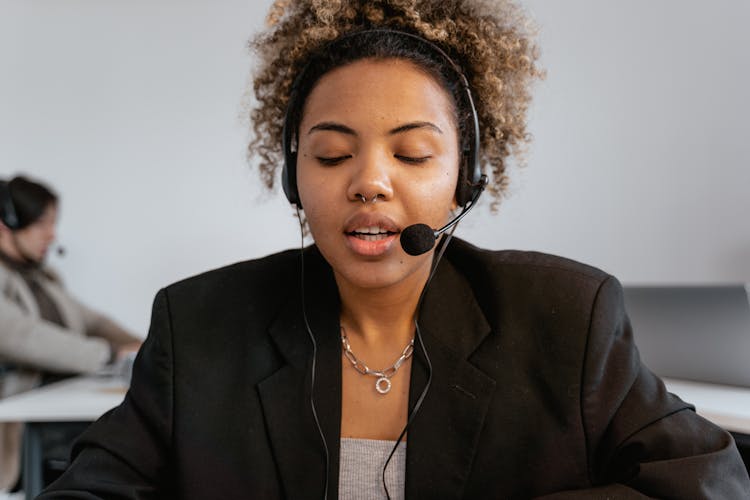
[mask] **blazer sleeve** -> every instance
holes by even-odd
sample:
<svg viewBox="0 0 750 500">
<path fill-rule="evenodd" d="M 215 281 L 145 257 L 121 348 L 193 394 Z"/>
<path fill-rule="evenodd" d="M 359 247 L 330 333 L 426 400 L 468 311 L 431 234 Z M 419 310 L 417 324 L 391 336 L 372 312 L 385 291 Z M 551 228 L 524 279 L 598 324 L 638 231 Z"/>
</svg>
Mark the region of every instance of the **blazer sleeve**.
<svg viewBox="0 0 750 500">
<path fill-rule="evenodd" d="M 38 498 L 46 500 L 77 499 L 166 499 L 175 497 L 169 486 L 172 475 L 169 460 L 173 429 L 173 357 L 171 325 L 167 292 L 162 289 L 155 298 L 149 334 L 135 360 L 131 385 L 122 404 L 104 415 L 84 432 L 73 447 L 70 466 L 62 476 L 45 490 Z"/>
<path fill-rule="evenodd" d="M 616 278 L 610 277 L 601 284 L 592 311 L 583 370 L 581 407 L 586 441 L 591 489 L 556 493 L 542 497 L 547 500 L 610 498 L 658 498 L 733 499 L 750 497 L 750 479 L 730 434 L 696 414 L 693 407 L 667 391 L 662 381 L 642 365 L 633 341 L 631 325 L 625 312 L 622 288 Z"/>
</svg>

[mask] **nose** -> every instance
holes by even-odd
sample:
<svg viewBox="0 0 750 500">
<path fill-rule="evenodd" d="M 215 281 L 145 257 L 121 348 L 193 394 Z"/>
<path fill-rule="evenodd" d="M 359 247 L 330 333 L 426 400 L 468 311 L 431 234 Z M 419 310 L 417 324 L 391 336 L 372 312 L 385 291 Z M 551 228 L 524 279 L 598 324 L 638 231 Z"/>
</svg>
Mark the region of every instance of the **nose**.
<svg viewBox="0 0 750 500">
<path fill-rule="evenodd" d="M 393 189 L 391 175 L 391 170 L 388 157 L 375 151 L 358 155 L 356 159 L 349 186 L 347 190 L 348 200 L 361 202 L 363 199 L 367 201 L 376 200 L 380 200 L 384 201 L 392 199 L 393 195 Z"/>
</svg>

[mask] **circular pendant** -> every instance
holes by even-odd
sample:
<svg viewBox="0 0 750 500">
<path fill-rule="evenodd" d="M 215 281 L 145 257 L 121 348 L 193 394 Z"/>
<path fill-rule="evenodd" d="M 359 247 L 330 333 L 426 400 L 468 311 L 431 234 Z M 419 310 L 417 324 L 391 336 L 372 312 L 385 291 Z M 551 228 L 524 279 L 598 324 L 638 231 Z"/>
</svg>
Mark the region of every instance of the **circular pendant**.
<svg viewBox="0 0 750 500">
<path fill-rule="evenodd" d="M 391 382 L 388 378 L 384 377 L 380 377 L 376 382 L 375 386 L 377 391 L 381 394 L 386 394 L 390 391 L 391 387 Z"/>
</svg>

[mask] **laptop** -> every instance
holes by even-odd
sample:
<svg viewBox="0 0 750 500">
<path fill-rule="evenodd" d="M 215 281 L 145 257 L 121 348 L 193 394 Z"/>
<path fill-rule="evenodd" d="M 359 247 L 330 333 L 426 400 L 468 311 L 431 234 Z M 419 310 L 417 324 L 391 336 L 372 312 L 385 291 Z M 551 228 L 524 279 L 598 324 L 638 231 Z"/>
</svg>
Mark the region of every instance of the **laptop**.
<svg viewBox="0 0 750 500">
<path fill-rule="evenodd" d="M 626 309 L 633 325 L 634 338 L 644 364 L 661 377 L 675 378 L 728 385 L 750 387 L 750 304 L 746 287 L 742 285 L 718 286 L 625 287 L 625 297 Z"/>
</svg>

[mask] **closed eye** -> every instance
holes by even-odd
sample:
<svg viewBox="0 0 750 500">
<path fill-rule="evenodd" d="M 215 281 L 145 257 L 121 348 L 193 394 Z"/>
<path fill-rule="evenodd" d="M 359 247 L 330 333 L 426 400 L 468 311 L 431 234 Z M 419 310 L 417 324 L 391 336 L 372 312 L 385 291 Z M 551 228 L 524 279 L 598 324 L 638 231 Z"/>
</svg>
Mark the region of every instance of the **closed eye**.
<svg viewBox="0 0 750 500">
<path fill-rule="evenodd" d="M 316 157 L 317 160 L 323 165 L 329 166 L 333 166 L 337 165 L 341 163 L 347 159 L 351 158 L 351 155 L 344 155 L 346 156 L 330 157 Z"/>
<path fill-rule="evenodd" d="M 394 155 L 394 157 L 406 163 L 413 164 L 420 164 L 424 163 L 429 160 L 432 156 L 416 157 L 412 157 L 401 155 Z"/>
</svg>

